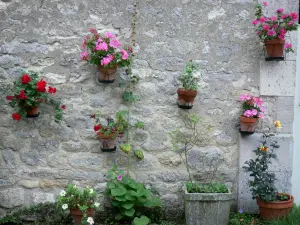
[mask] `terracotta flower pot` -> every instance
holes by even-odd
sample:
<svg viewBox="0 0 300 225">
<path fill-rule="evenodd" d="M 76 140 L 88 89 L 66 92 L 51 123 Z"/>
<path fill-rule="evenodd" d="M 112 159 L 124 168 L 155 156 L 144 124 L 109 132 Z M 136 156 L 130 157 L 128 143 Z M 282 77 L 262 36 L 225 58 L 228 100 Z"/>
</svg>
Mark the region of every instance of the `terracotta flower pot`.
<svg viewBox="0 0 300 225">
<path fill-rule="evenodd" d="M 99 132 L 97 134 L 99 139 L 102 144 L 101 150 L 104 152 L 111 152 L 116 151 L 116 146 L 117 138 L 116 140 L 117 135 L 115 133 L 109 134 L 111 135 L 105 136 L 103 133 Z"/>
<path fill-rule="evenodd" d="M 290 199 L 286 201 L 281 201 L 267 202 L 260 200 L 262 199 L 257 198 L 257 203 L 259 207 L 260 213 L 260 217 L 268 220 L 277 219 L 281 217 L 287 216 L 290 212 L 293 206 L 294 202 L 294 198 L 293 196 L 288 194 L 283 194 L 289 197 Z"/>
<path fill-rule="evenodd" d="M 115 75 L 117 71 L 117 65 L 113 66 L 115 67 L 110 67 L 106 68 L 103 66 L 99 65 L 98 67 L 99 73 L 99 79 L 98 77 L 99 82 L 104 83 L 113 83 L 115 79 Z"/>
<path fill-rule="evenodd" d="M 240 116 L 240 130 L 241 132 L 254 133 L 257 125 L 258 119 L 259 118 L 249 118 L 244 116 Z"/>
<path fill-rule="evenodd" d="M 193 106 L 194 100 L 197 95 L 197 90 L 187 90 L 180 88 L 177 90 L 178 96 L 178 107 L 180 108 L 187 109 L 191 109 Z"/>
<path fill-rule="evenodd" d="M 74 222 L 75 225 L 81 225 L 82 223 L 83 213 L 78 209 L 72 208 L 74 209 L 70 209 L 70 213 L 72 218 L 73 218 Z M 90 208 L 87 211 L 87 216 L 89 217 L 93 217 L 94 211 L 94 209 Z"/>
<path fill-rule="evenodd" d="M 266 40 L 265 43 L 267 53 L 268 57 L 273 58 L 280 58 L 284 56 L 284 47 L 285 41 L 283 40 L 277 39 L 275 40 Z"/>
<path fill-rule="evenodd" d="M 39 116 L 38 107 L 37 106 L 35 107 L 27 107 L 27 117 L 30 118 L 38 117 Z"/>
</svg>

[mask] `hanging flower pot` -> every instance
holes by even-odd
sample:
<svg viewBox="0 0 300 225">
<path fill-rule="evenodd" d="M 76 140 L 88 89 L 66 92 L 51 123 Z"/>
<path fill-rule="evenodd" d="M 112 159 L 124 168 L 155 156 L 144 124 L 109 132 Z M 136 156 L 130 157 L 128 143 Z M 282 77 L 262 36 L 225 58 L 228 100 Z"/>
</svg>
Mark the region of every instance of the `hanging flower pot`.
<svg viewBox="0 0 300 225">
<path fill-rule="evenodd" d="M 253 133 L 255 132 L 258 120 L 258 118 L 249 118 L 244 116 L 240 116 L 240 131 L 243 132 Z"/>
<path fill-rule="evenodd" d="M 278 218 L 287 216 L 290 212 L 293 206 L 294 202 L 294 198 L 292 195 L 279 193 L 279 195 L 283 195 L 288 197 L 288 200 L 284 201 L 278 201 L 266 202 L 262 200 L 259 198 L 257 198 L 257 203 L 259 207 L 260 215 L 261 218 L 269 220 L 278 219 Z"/>
<path fill-rule="evenodd" d="M 117 143 L 116 134 L 114 133 L 112 133 L 108 135 L 106 135 L 100 132 L 97 133 L 97 134 L 100 141 L 102 145 L 101 150 L 104 152 L 111 152 L 116 151 L 116 141 Z"/>
<path fill-rule="evenodd" d="M 34 107 L 29 107 L 25 108 L 27 109 L 27 118 L 34 118 L 39 116 L 39 113 L 38 106 Z"/>
<path fill-rule="evenodd" d="M 265 43 L 267 54 L 269 58 L 279 58 L 284 57 L 284 48 L 285 40 L 276 39 L 274 40 L 266 40 Z"/>
<path fill-rule="evenodd" d="M 99 65 L 98 67 L 99 73 L 99 79 L 98 77 L 99 82 L 104 83 L 113 83 L 115 79 L 116 71 L 117 73 L 117 67 L 118 69 L 117 65 L 116 65 L 112 67 L 107 67 L 107 68 L 103 66 Z"/>
<path fill-rule="evenodd" d="M 78 209 L 74 208 L 72 208 L 71 210 L 70 208 L 70 213 L 75 225 L 80 225 L 82 224 L 83 212 Z M 93 213 L 94 215 L 95 210 L 91 208 L 89 208 L 86 213 L 88 217 L 93 217 Z"/>
<path fill-rule="evenodd" d="M 187 109 L 191 109 L 193 106 L 194 100 L 197 95 L 197 90 L 187 90 L 180 88 L 177 90 L 178 96 L 178 107 L 180 108 Z"/>
</svg>

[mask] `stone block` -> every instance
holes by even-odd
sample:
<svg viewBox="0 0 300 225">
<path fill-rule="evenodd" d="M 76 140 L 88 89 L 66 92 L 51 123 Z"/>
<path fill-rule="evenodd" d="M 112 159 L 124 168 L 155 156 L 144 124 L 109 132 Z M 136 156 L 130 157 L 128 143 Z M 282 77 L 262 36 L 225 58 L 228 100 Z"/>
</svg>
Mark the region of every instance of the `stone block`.
<svg viewBox="0 0 300 225">
<path fill-rule="evenodd" d="M 19 186 L 20 185 L 28 189 L 31 189 L 39 187 L 39 181 L 37 180 L 22 180 L 19 182 Z"/>
<path fill-rule="evenodd" d="M 261 60 L 260 69 L 260 94 L 266 96 L 295 96 L 295 85 L 296 65 L 296 61 L 285 61 L 273 62 Z"/>
<path fill-rule="evenodd" d="M 50 193 L 40 192 L 33 192 L 31 197 L 32 201 L 34 204 L 45 203 L 49 202 L 54 204 L 55 200 L 54 194 Z"/>
<path fill-rule="evenodd" d="M 93 155 L 89 155 L 89 156 L 85 154 L 84 155 L 78 154 L 74 155 L 69 159 L 69 164 L 74 168 L 94 169 L 98 169 L 100 168 L 102 164 L 102 160 L 98 157 L 96 157 Z"/>
<path fill-rule="evenodd" d="M 281 121 L 282 127 L 284 127 L 280 129 L 281 134 L 282 133 L 293 133 L 294 112 L 294 111 L 294 97 L 278 97 L 277 101 L 276 102 L 276 112 L 277 116 L 276 119 Z"/>
<path fill-rule="evenodd" d="M 6 190 L 0 191 L 0 205 L 1 207 L 10 209 L 21 205 L 24 204 L 24 190 L 20 188 L 11 188 Z"/>
</svg>

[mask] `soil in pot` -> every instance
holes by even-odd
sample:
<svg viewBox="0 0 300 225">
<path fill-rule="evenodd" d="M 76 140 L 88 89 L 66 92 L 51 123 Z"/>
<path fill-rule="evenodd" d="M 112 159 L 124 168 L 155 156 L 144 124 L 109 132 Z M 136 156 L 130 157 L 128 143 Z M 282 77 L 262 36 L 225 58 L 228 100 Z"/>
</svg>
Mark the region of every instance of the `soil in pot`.
<svg viewBox="0 0 300 225">
<path fill-rule="evenodd" d="M 76 209 L 72 208 L 74 209 L 70 209 L 70 213 L 74 221 L 74 224 L 77 225 L 81 225 L 83 216 L 83 213 L 78 209 Z M 89 217 L 93 217 L 94 211 L 94 209 L 89 208 L 87 211 L 87 216 Z"/>
<path fill-rule="evenodd" d="M 28 107 L 27 110 L 27 117 L 30 118 L 34 118 L 39 116 L 38 107 L 37 106 L 35 107 Z"/>
<path fill-rule="evenodd" d="M 293 206 L 294 202 L 294 197 L 291 195 L 287 194 L 283 194 L 283 195 L 288 196 L 289 200 L 283 201 L 266 202 L 261 200 L 262 199 L 257 198 L 257 203 L 259 207 L 260 215 L 261 218 L 264 219 L 269 220 L 278 219 L 278 218 L 287 216 L 290 212 Z"/>
<path fill-rule="evenodd" d="M 115 67 L 110 67 L 106 68 L 103 66 L 99 65 L 98 67 L 99 73 L 99 77 L 98 79 L 100 83 L 113 83 L 115 79 L 115 77 L 117 70 L 117 65 L 113 66 Z"/>
<path fill-rule="evenodd" d="M 111 152 L 116 151 L 116 149 L 117 135 L 115 133 L 109 134 L 111 135 L 105 136 L 103 133 L 99 132 L 97 134 L 99 139 L 101 143 L 102 144 L 101 149 L 103 152 Z"/>
<path fill-rule="evenodd" d="M 184 109 L 191 109 L 193 106 L 194 100 L 197 95 L 197 90 L 187 90 L 180 88 L 177 90 L 178 96 L 178 107 Z"/>
<path fill-rule="evenodd" d="M 244 116 L 240 116 L 240 131 L 244 133 L 250 133 L 248 134 L 254 133 L 257 125 L 258 119 L 259 118 L 249 118 Z"/>
<path fill-rule="evenodd" d="M 274 40 L 269 40 L 265 41 L 265 43 L 267 54 L 269 58 L 279 58 L 277 59 L 284 57 L 284 47 L 285 41 L 283 40 L 278 39 Z"/>
</svg>

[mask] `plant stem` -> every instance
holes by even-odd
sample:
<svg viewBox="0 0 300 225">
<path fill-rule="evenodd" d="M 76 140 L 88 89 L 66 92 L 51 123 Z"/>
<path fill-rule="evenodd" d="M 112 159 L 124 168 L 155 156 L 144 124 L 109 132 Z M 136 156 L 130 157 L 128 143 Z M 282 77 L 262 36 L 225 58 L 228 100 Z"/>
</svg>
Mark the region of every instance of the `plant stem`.
<svg viewBox="0 0 300 225">
<path fill-rule="evenodd" d="M 185 162 L 188 174 L 189 174 L 189 179 L 192 184 L 192 179 L 189 167 L 188 163 L 187 150 L 187 143 L 185 143 L 184 152 L 185 154 L 185 158 L 186 162 Z"/>
</svg>

